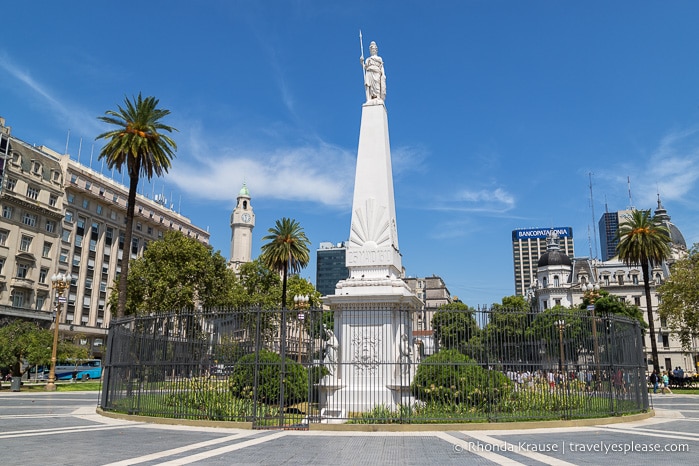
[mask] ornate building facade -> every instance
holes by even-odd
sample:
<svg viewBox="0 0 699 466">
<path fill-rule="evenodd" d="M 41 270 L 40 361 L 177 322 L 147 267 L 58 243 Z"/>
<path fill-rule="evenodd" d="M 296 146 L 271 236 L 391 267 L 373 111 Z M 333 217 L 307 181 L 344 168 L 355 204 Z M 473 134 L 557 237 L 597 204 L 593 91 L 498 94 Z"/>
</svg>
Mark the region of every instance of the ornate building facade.
<svg viewBox="0 0 699 466">
<path fill-rule="evenodd" d="M 538 259 L 536 278 L 525 292 L 535 311 L 541 311 L 559 305 L 564 307 L 581 306 L 587 292 L 603 290 L 612 295 L 619 296 L 628 304 L 638 306 L 647 320 L 645 292 L 642 273 L 640 267 L 626 265 L 615 256 L 606 261 L 587 258 L 570 258 L 561 250 L 558 236 L 552 233 L 547 239 L 547 252 Z M 670 273 L 669 264 L 687 254 L 685 241 L 679 229 L 671 221 L 659 199 L 655 216 L 661 218 L 671 234 L 671 257 L 666 262 L 651 269 L 651 303 L 654 312 L 655 336 L 646 331 L 644 344 L 646 361 L 652 372 L 651 345 L 650 338 L 656 339 L 661 370 L 671 370 L 678 366 L 686 370 L 696 370 L 699 362 L 699 353 L 696 346 L 692 351 L 685 351 L 676 336 L 660 318 L 657 312 L 659 302 L 656 288 L 665 281 Z"/>
<path fill-rule="evenodd" d="M 210 234 L 167 206 L 167 202 L 160 196 L 153 199 L 137 194 L 132 245 L 124 245 L 127 187 L 72 159 L 66 154 L 60 154 L 44 146 L 32 146 L 12 136 L 4 120 L 0 118 L 0 206 L 3 216 L 0 232 L 0 316 L 15 317 L 51 322 L 56 305 L 50 277 L 57 273 L 68 273 L 73 277 L 61 313 L 59 330 L 62 335 L 75 337 L 95 358 L 102 355 L 110 318 L 110 311 L 107 305 L 108 296 L 120 270 L 120 261 L 125 251 L 133 258 L 139 257 L 151 242 L 162 237 L 166 230 L 177 230 L 208 245 Z"/>
</svg>

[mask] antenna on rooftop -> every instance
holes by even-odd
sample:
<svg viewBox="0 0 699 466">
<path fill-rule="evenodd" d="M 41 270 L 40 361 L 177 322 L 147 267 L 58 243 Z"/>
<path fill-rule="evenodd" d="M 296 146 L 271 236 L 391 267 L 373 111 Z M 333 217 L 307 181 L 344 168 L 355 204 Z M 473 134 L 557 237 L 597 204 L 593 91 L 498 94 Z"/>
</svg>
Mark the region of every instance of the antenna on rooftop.
<svg viewBox="0 0 699 466">
<path fill-rule="evenodd" d="M 629 205 L 628 210 L 634 210 L 634 207 L 632 199 L 631 190 L 630 180 L 630 176 L 627 176 L 628 195 L 629 199 Z"/>
<path fill-rule="evenodd" d="M 592 183 L 592 177 L 593 173 L 589 171 L 589 179 L 590 201 L 592 219 L 592 223 L 594 234 L 594 244 L 595 246 L 594 251 L 595 252 L 594 259 L 598 258 L 598 245 L 597 241 L 596 220 L 594 208 L 593 192 Z M 590 244 L 590 254 L 592 258 L 592 249 Z M 589 226 L 588 228 L 588 241 L 589 239 Z"/>
<path fill-rule="evenodd" d="M 77 159 L 78 163 L 80 163 L 80 159 L 82 147 L 82 136 L 79 141 L 79 147 Z"/>
<path fill-rule="evenodd" d="M 68 150 L 70 137 L 70 129 L 68 129 L 67 136 L 65 151 L 65 152 L 63 153 L 68 154 Z"/>
<path fill-rule="evenodd" d="M 92 165 L 94 149 L 94 142 L 91 147 L 90 160 L 90 169 L 92 169 Z"/>
</svg>

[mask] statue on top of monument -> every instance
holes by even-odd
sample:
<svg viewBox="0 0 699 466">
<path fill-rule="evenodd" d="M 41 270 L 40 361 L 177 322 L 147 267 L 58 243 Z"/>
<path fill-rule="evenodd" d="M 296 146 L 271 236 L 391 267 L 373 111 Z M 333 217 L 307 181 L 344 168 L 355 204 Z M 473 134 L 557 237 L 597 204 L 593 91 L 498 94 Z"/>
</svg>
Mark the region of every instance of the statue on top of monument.
<svg viewBox="0 0 699 466">
<path fill-rule="evenodd" d="M 386 77 L 382 58 L 378 54 L 378 47 L 373 40 L 370 44 L 370 56 L 364 60 L 363 51 L 360 60 L 364 69 L 364 79 L 367 102 L 375 101 L 378 103 L 385 101 L 386 95 Z"/>
</svg>

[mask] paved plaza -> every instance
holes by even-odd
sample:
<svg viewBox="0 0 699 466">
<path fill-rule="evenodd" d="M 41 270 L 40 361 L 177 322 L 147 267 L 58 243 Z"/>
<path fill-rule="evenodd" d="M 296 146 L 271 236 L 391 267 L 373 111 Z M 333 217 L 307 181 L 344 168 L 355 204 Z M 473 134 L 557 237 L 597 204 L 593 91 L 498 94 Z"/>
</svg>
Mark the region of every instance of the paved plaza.
<svg viewBox="0 0 699 466">
<path fill-rule="evenodd" d="M 633 465 L 650 464 L 693 465 L 699 463 L 699 396 L 657 395 L 652 398 L 657 416 L 642 421 L 601 426 L 524 430 L 511 430 L 381 433 L 302 431 L 267 431 L 161 425 L 106 418 L 95 413 L 98 392 L 41 393 L 1 391 L 0 396 L 0 442 L 4 463 L 26 465 L 182 465 L 186 464 L 217 465 L 325 464 L 329 465 L 360 464 L 414 465 L 430 464 L 591 465 L 596 464 Z"/>
</svg>

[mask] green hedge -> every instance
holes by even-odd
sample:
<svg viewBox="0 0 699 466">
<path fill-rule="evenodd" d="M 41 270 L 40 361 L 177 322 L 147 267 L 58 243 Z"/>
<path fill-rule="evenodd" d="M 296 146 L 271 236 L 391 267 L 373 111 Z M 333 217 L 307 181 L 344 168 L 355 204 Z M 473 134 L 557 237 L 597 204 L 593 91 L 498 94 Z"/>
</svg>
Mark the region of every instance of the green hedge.
<svg viewBox="0 0 699 466">
<path fill-rule="evenodd" d="M 451 404 L 466 404 L 476 407 L 489 403 L 495 403 L 512 392 L 512 383 L 505 375 L 498 371 L 484 369 L 468 357 L 457 350 L 451 349 L 441 351 L 424 359 L 419 365 L 412 386 L 412 392 L 417 399 L 428 403 Z"/>
<path fill-rule="evenodd" d="M 262 403 L 273 404 L 279 402 L 281 359 L 279 354 L 266 350 L 260 350 L 259 355 L 259 367 L 257 391 L 257 400 Z M 284 405 L 306 401 L 308 397 L 308 375 L 305 367 L 286 357 L 285 364 L 284 393 Z M 254 396 L 255 376 L 255 365 L 256 359 L 255 354 L 248 354 L 238 360 L 234 368 L 233 373 L 229 379 L 229 388 L 234 396 L 252 400 Z"/>
</svg>

